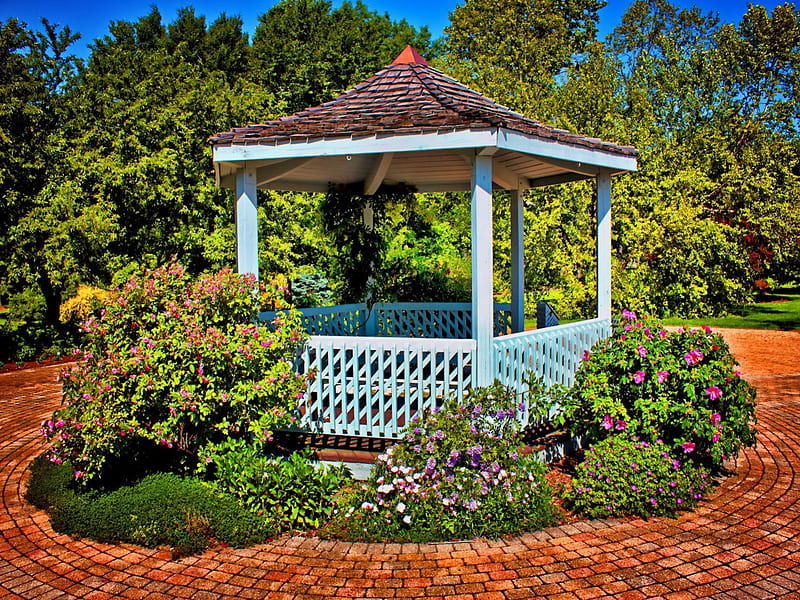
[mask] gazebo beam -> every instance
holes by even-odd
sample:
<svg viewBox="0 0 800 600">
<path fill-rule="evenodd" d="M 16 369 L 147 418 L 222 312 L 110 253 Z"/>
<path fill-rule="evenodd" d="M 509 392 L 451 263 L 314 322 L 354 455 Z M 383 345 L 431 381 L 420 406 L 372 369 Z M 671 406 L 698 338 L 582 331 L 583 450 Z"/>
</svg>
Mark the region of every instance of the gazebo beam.
<svg viewBox="0 0 800 600">
<path fill-rule="evenodd" d="M 611 200 L 611 174 L 607 171 L 601 171 L 596 178 L 597 202 L 596 207 L 597 235 L 596 240 L 597 250 L 597 317 L 610 320 L 612 312 L 611 305 Z"/>
<path fill-rule="evenodd" d="M 263 166 L 257 169 L 257 185 L 263 186 L 282 177 L 288 175 L 302 167 L 313 160 L 313 157 L 304 157 L 284 160 L 276 163 Z"/>
<path fill-rule="evenodd" d="M 574 173 L 564 173 L 555 175 L 547 176 L 531 179 L 529 181 L 530 187 L 534 188 L 539 187 L 543 187 L 588 179 L 591 179 L 593 176 Z"/>
<path fill-rule="evenodd" d="M 394 157 L 394 153 L 388 152 L 378 155 L 375 159 L 370 170 L 365 179 L 364 184 L 364 195 L 371 196 L 377 191 L 384 179 Z"/>
<path fill-rule="evenodd" d="M 492 384 L 494 377 L 494 352 L 493 341 L 494 319 L 493 286 L 493 243 L 492 220 L 492 157 L 476 152 L 472 167 L 471 223 L 472 241 L 472 335 L 476 342 L 476 356 L 473 383 L 475 387 L 486 387 Z"/>
<path fill-rule="evenodd" d="M 236 172 L 236 209 L 235 213 L 236 233 L 237 271 L 242 274 L 251 273 L 258 277 L 259 266 L 258 247 L 257 191 L 257 184 L 256 169 L 248 165 Z"/>
</svg>

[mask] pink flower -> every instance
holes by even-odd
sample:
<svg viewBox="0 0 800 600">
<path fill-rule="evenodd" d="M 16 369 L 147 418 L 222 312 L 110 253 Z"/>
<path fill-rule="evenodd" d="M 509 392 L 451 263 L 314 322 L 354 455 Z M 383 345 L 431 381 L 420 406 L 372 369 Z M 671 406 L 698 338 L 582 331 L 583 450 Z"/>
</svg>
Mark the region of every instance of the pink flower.
<svg viewBox="0 0 800 600">
<path fill-rule="evenodd" d="M 627 427 L 627 423 L 626 422 L 621 420 L 617 420 L 616 423 L 616 429 L 617 431 L 621 431 L 625 429 Z"/>
<path fill-rule="evenodd" d="M 694 451 L 695 449 L 695 443 L 691 442 L 686 442 L 681 445 L 683 449 L 684 453 L 690 453 Z"/>
<path fill-rule="evenodd" d="M 625 318 L 634 320 L 638 319 L 635 313 L 625 308 L 622 312 L 622 316 Z"/>
<path fill-rule="evenodd" d="M 583 355 L 581 360 L 585 361 L 589 359 L 590 355 L 590 353 L 588 350 L 584 350 Z"/>
<path fill-rule="evenodd" d="M 700 362 L 704 357 L 703 353 L 697 349 L 692 350 L 684 356 L 684 359 L 687 365 L 687 366 L 691 366 Z"/>
<path fill-rule="evenodd" d="M 713 443 L 717 443 L 718 442 L 720 438 L 720 434 L 719 432 L 715 432 L 712 437 L 712 441 Z"/>
<path fill-rule="evenodd" d="M 701 328 L 707 333 L 711 333 L 712 331 L 710 327 L 706 325 L 702 325 Z"/>
<path fill-rule="evenodd" d="M 614 422 L 610 415 L 605 415 L 603 419 L 601 424 L 604 429 L 609 430 L 614 426 Z"/>
<path fill-rule="evenodd" d="M 657 374 L 657 379 L 659 384 L 662 384 L 668 378 L 669 372 L 667 371 L 658 371 Z"/>
<path fill-rule="evenodd" d="M 637 349 L 639 354 L 641 358 L 643 358 L 647 356 L 647 352 L 646 348 L 640 345 Z"/>
<path fill-rule="evenodd" d="M 715 412 L 710 417 L 711 424 L 716 426 L 720 421 L 721 420 L 721 416 L 720 414 Z"/>
<path fill-rule="evenodd" d="M 644 380 L 647 374 L 643 371 L 637 371 L 633 376 L 634 382 L 638 384 L 641 384 Z"/>
<path fill-rule="evenodd" d="M 713 401 L 719 399 L 722 395 L 722 391 L 716 386 L 709 386 L 705 391 L 708 395 L 710 400 Z"/>
</svg>

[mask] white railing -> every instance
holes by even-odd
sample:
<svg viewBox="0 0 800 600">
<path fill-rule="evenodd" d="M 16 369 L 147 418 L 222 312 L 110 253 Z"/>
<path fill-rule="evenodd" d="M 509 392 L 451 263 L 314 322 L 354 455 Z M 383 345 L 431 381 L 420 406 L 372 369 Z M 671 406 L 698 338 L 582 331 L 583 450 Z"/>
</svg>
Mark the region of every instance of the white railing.
<svg viewBox="0 0 800 600">
<path fill-rule="evenodd" d="M 475 358 L 475 340 L 453 340 L 414 338 L 377 337 L 312 336 L 301 353 L 298 368 L 301 373 L 316 373 L 301 403 L 299 427 L 316 433 L 393 438 L 409 423 L 414 415 L 439 404 L 448 396 L 466 394 L 472 384 L 472 368 Z"/>
<path fill-rule="evenodd" d="M 495 377 L 501 383 L 521 393 L 527 392 L 526 380 L 532 375 L 541 379 L 546 387 L 556 384 L 571 386 L 585 350 L 589 350 L 596 342 L 609 336 L 611 332 L 611 322 L 606 319 L 594 319 L 537 330 L 528 331 L 495 338 L 494 343 Z M 529 423 L 527 407 L 522 419 L 524 426 Z"/>
</svg>

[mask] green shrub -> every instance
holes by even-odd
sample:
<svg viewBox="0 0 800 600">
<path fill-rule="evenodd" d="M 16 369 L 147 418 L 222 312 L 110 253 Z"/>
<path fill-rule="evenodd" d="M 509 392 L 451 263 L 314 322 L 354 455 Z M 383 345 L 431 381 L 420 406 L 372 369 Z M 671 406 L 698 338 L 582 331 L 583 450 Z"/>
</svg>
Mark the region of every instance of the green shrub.
<svg viewBox="0 0 800 600">
<path fill-rule="evenodd" d="M 209 465 L 213 465 L 213 484 L 218 490 L 237 498 L 253 512 L 266 515 L 283 529 L 317 529 L 332 516 L 334 508 L 333 497 L 342 487 L 350 482 L 349 470 L 343 466 L 325 467 L 312 461 L 310 451 L 296 452 L 287 457 L 266 456 L 256 447 L 241 440 L 234 440 L 225 448 L 220 448 L 210 457 Z"/>
<path fill-rule="evenodd" d="M 148 476 L 135 485 L 122 487 L 108 494 L 96 495 L 71 494 L 55 505 L 50 513 L 54 530 L 71 535 L 90 538 L 98 541 L 134 543 L 147 547 L 170 546 L 177 555 L 198 552 L 221 543 L 241 547 L 264 541 L 276 533 L 277 528 L 263 517 L 255 515 L 242 506 L 234 499 L 215 492 L 200 481 L 182 478 L 169 472 Z"/>
<path fill-rule="evenodd" d="M 553 523 L 556 517 L 551 489 L 544 479 L 545 466 L 532 457 L 521 454 L 514 396 L 498 385 L 475 391 L 463 401 L 448 399 L 441 408 L 428 413 L 411 427 L 401 440 L 380 456 L 368 481 L 361 487 L 344 496 L 337 515 L 322 534 L 353 540 L 376 541 L 392 540 L 421 542 L 480 536 L 495 537 L 536 529 Z"/>
<path fill-rule="evenodd" d="M 754 446 L 756 442 L 755 418 L 755 389 L 740 377 L 736 362 L 723 339 L 707 327 L 668 332 L 658 323 L 638 318 L 628 310 L 615 325 L 614 334 L 586 353 L 557 421 L 570 424 L 573 433 L 584 435 L 590 443 L 621 432 L 641 435 L 651 442 L 661 438 L 672 451 L 690 455 L 694 459 L 716 467 L 725 459 L 735 457 L 743 446 Z"/>
<path fill-rule="evenodd" d="M 110 464 L 125 472 L 133 462 L 149 462 L 158 448 L 174 458 L 161 457 L 188 472 L 195 467 L 198 454 L 230 439 L 249 439 L 258 446 L 268 442 L 274 428 L 289 424 L 306 381 L 293 372 L 293 359 L 303 337 L 295 315 L 282 313 L 270 328 L 257 326 L 258 302 L 254 277 L 237 275 L 228 270 L 191 280 L 178 264 L 134 276 L 114 294 L 99 319 L 89 319 L 84 326 L 88 338 L 78 365 L 62 374 L 64 406 L 42 425 L 42 433 L 52 446 L 48 456 L 55 462 L 71 461 L 75 477 L 85 482 L 108 474 Z"/>
<path fill-rule="evenodd" d="M 70 463 L 56 464 L 47 459 L 47 455 L 41 454 L 34 459 L 29 468 L 31 475 L 26 488 L 25 496 L 26 500 L 41 510 L 50 510 L 53 504 L 70 495 L 74 494 L 73 484 L 75 483 L 72 473 L 72 469 Z"/>
<path fill-rule="evenodd" d="M 50 511 L 52 527 L 58 532 L 99 541 L 134 543 L 149 547 L 170 546 L 176 555 L 192 553 L 222 544 L 241 547 L 265 541 L 277 532 L 277 524 L 249 511 L 235 499 L 215 491 L 198 480 L 181 478 L 169 473 L 153 474 L 132 485 L 121 487 L 109 493 L 102 493 L 79 486 L 72 476 L 72 468 L 68 463 L 54 464 L 41 454 L 30 466 L 31 478 L 26 491 L 26 499 L 39 508 Z"/>
<path fill-rule="evenodd" d="M 707 473 L 697 467 L 690 461 L 682 463 L 670 454 L 666 445 L 659 440 L 652 444 L 634 437 L 613 436 L 603 440 L 587 450 L 584 460 L 577 468 L 567 502 L 575 511 L 593 517 L 603 517 L 632 515 L 645 517 L 675 515 L 678 511 L 693 508 L 712 487 Z"/>
</svg>

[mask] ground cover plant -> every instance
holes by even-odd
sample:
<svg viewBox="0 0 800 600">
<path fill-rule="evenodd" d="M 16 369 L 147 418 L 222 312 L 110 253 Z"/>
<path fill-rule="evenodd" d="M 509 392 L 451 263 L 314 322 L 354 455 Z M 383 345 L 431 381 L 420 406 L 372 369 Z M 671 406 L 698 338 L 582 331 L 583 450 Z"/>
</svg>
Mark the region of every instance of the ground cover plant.
<svg viewBox="0 0 800 600">
<path fill-rule="evenodd" d="M 368 481 L 342 497 L 337 514 L 322 535 L 360 541 L 409 541 L 422 542 L 481 536 L 493 538 L 538 529 L 556 522 L 556 514 L 551 489 L 545 479 L 546 467 L 533 456 L 523 454 L 516 417 L 517 407 L 513 394 L 499 385 L 472 391 L 466 399 L 450 398 L 440 407 L 424 414 L 412 424 L 401 440 L 379 457 Z"/>
<path fill-rule="evenodd" d="M 87 490 L 75 484 L 70 464 L 54 464 L 41 455 L 31 465 L 31 480 L 25 496 L 34 506 L 49 511 L 53 528 L 60 533 L 108 542 L 134 543 L 149 547 L 169 547 L 175 557 L 222 545 L 243 547 L 264 541 L 279 532 L 278 523 L 253 513 L 231 496 L 219 493 L 197 479 L 184 478 L 172 473 L 154 473 L 131 485 L 123 486 L 107 493 Z"/>
<path fill-rule="evenodd" d="M 711 468 L 719 467 L 726 458 L 733 458 L 743 448 L 756 444 L 755 389 L 741 377 L 735 360 L 722 337 L 706 326 L 669 333 L 659 322 L 639 317 L 629 311 L 624 311 L 614 326 L 613 335 L 586 352 L 570 393 L 566 395 L 558 421 L 569 425 L 573 433 L 583 435 L 587 442 L 594 443 L 612 435 L 639 435 L 651 443 L 662 440 L 671 452 L 688 455 L 695 461 Z"/>
</svg>

